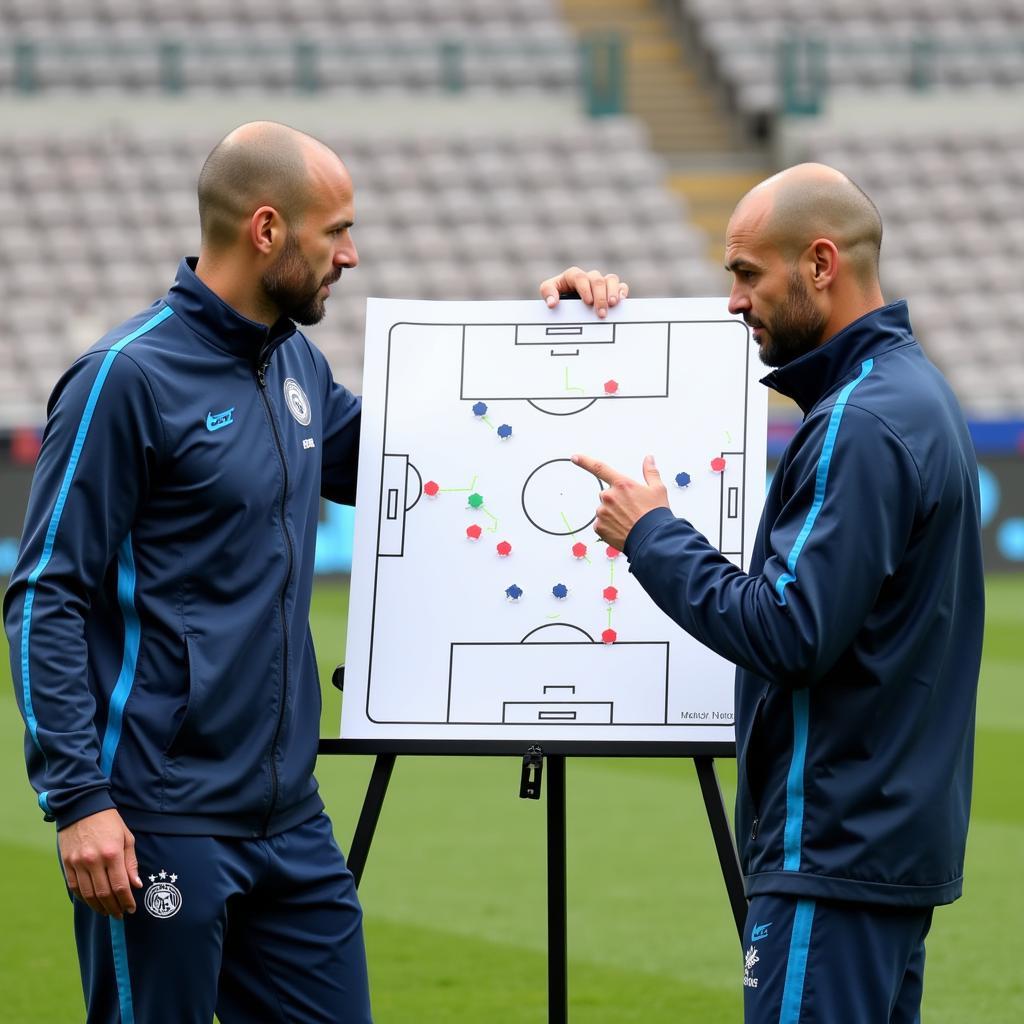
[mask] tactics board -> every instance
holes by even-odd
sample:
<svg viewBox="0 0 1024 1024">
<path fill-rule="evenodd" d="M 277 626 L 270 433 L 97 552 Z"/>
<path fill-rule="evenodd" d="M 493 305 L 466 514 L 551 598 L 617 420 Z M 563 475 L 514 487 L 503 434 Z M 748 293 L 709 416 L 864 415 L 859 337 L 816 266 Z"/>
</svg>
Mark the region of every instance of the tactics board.
<svg viewBox="0 0 1024 1024">
<path fill-rule="evenodd" d="M 728 315 L 725 299 L 627 300 L 602 321 L 580 302 L 563 302 L 552 312 L 541 302 L 429 302 L 369 299 L 359 477 L 341 737 L 354 740 L 547 743 L 718 743 L 733 740 L 733 668 L 682 631 L 655 606 L 630 574 L 625 556 L 607 547 L 592 531 L 601 483 L 569 461 L 574 452 L 590 454 L 639 479 L 644 454 L 654 454 L 676 514 L 687 518 L 736 565 L 747 566 L 765 487 L 766 400 L 755 346 L 743 321 Z"/>
</svg>

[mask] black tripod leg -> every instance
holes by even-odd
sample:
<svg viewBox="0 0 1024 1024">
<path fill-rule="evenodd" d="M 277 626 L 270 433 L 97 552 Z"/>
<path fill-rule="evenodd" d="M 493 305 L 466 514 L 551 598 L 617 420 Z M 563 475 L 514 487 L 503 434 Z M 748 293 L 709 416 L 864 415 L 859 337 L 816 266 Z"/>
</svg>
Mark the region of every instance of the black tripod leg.
<svg viewBox="0 0 1024 1024">
<path fill-rule="evenodd" d="M 396 754 L 379 754 L 376 758 L 348 856 L 348 865 L 353 875 L 357 888 L 361 879 L 396 759 Z"/>
<path fill-rule="evenodd" d="M 737 930 L 741 941 L 747 910 L 747 902 L 744 892 L 742 872 L 712 757 L 695 755 L 694 762 Z"/>
<path fill-rule="evenodd" d="M 548 986 L 549 1024 L 566 1024 L 568 1013 L 567 970 L 566 835 L 565 780 L 565 756 L 548 755 L 547 804 L 548 942 Z"/>
</svg>

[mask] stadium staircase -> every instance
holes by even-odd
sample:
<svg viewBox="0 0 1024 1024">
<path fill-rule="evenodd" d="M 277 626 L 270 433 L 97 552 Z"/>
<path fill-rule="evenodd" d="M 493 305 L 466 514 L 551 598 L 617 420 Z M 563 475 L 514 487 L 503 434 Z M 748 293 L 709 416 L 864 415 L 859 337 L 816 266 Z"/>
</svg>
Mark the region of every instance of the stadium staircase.
<svg viewBox="0 0 1024 1024">
<path fill-rule="evenodd" d="M 671 21 L 656 0 L 562 0 L 563 15 L 578 33 L 617 33 L 625 42 L 626 100 L 628 112 L 644 120 L 648 126 L 651 144 L 661 153 L 668 154 L 690 151 L 719 152 L 733 150 L 736 145 L 730 126 L 722 117 L 711 95 L 702 88 L 693 71 L 686 66 L 683 47 Z"/>
<path fill-rule="evenodd" d="M 705 231 L 708 241 L 707 257 L 717 266 L 721 264 L 724 230 L 735 203 L 748 189 L 773 171 L 761 146 L 745 139 L 735 116 L 724 110 L 715 92 L 703 82 L 698 71 L 691 67 L 676 18 L 660 0 L 562 0 L 563 16 L 578 33 L 617 32 L 625 42 L 626 111 L 646 123 L 651 146 L 663 156 L 671 172 L 664 183 L 685 201 L 692 222 Z"/>
<path fill-rule="evenodd" d="M 708 240 L 707 257 L 717 265 L 722 264 L 725 233 L 729 218 L 739 199 L 774 170 L 766 164 L 759 169 L 738 169 L 726 163 L 713 169 L 693 169 L 670 172 L 666 182 L 669 188 L 687 201 L 691 222 L 705 232 Z"/>
</svg>

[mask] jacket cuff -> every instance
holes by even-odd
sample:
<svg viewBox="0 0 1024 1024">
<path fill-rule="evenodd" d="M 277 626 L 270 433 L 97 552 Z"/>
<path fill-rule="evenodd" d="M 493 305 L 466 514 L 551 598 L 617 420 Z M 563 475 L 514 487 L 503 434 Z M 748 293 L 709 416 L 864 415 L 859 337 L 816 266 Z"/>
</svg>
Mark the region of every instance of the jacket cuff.
<svg viewBox="0 0 1024 1024">
<path fill-rule="evenodd" d="M 63 806 L 51 816 L 56 822 L 58 831 L 90 815 L 109 809 L 116 809 L 108 788 L 93 790 Z"/>
<path fill-rule="evenodd" d="M 632 561 L 648 536 L 663 523 L 673 521 L 675 517 L 670 508 L 662 506 L 651 510 L 639 519 L 633 526 L 625 541 L 623 550 L 629 560 Z"/>
</svg>

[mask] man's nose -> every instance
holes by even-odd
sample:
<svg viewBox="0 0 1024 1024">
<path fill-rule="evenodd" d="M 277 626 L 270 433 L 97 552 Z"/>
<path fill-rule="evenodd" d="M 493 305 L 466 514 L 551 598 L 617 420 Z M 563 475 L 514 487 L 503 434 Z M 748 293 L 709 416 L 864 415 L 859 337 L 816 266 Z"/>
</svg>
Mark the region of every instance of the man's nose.
<svg viewBox="0 0 1024 1024">
<path fill-rule="evenodd" d="M 335 264 L 349 269 L 355 268 L 358 264 L 358 253 L 354 241 L 348 240 L 347 244 L 338 249 L 335 254 Z"/>
<path fill-rule="evenodd" d="M 728 307 L 729 312 L 734 315 L 738 314 L 750 309 L 750 301 L 748 296 L 744 290 L 734 286 L 731 290 L 729 298 Z"/>
</svg>

